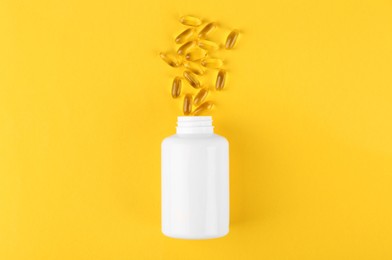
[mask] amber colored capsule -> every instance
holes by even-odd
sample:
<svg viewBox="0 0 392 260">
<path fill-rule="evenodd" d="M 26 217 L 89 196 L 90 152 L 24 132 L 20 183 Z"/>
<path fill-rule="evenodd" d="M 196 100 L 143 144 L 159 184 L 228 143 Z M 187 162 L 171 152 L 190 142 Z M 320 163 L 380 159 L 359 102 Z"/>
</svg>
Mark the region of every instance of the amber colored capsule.
<svg viewBox="0 0 392 260">
<path fill-rule="evenodd" d="M 192 62 L 185 62 L 184 65 L 184 67 L 197 75 L 203 75 L 205 71 L 204 70 L 202 66 L 198 63 Z"/>
<path fill-rule="evenodd" d="M 238 30 L 233 30 L 228 36 L 226 40 L 225 48 L 228 49 L 232 49 L 235 45 L 237 41 L 237 39 L 239 35 L 239 34 Z"/>
<path fill-rule="evenodd" d="M 216 28 L 216 23 L 212 22 L 210 23 L 209 23 L 199 32 L 198 37 L 201 38 L 205 38 L 208 33 L 209 33 Z"/>
<path fill-rule="evenodd" d="M 209 92 L 208 88 L 204 88 L 202 89 L 198 92 L 194 98 L 194 105 L 198 105 L 202 103 L 206 98 L 207 97 Z"/>
<path fill-rule="evenodd" d="M 188 50 L 190 48 L 194 45 L 194 42 L 192 41 L 190 41 L 184 44 L 177 50 L 177 54 L 181 55 L 185 54 Z"/>
<path fill-rule="evenodd" d="M 216 90 L 221 90 L 223 89 L 225 85 L 226 75 L 227 74 L 225 70 L 219 70 L 217 77 L 215 86 L 216 88 Z"/>
<path fill-rule="evenodd" d="M 221 67 L 223 65 L 223 61 L 221 59 L 213 58 L 205 58 L 207 59 L 203 59 L 201 62 L 202 65 L 207 68 L 212 68 L 216 69 Z"/>
<path fill-rule="evenodd" d="M 186 71 L 183 72 L 183 74 L 184 78 L 188 81 L 191 86 L 195 88 L 200 88 L 200 83 L 196 76 L 196 75 L 191 72 L 186 70 Z"/>
<path fill-rule="evenodd" d="M 196 27 L 201 25 L 202 23 L 201 19 L 198 18 L 193 16 L 187 15 L 188 16 L 183 16 L 180 18 L 180 22 L 185 25 L 190 26 Z"/>
<path fill-rule="evenodd" d="M 173 98 L 176 98 L 180 96 L 181 92 L 182 82 L 180 77 L 175 77 L 172 84 L 172 90 L 171 94 Z"/>
<path fill-rule="evenodd" d="M 199 48 L 194 48 L 194 49 L 187 53 L 185 57 L 186 59 L 187 60 L 192 61 L 199 60 L 205 57 L 207 52 Z"/>
<path fill-rule="evenodd" d="M 206 101 L 208 102 L 205 102 L 199 106 L 194 110 L 193 115 L 198 115 L 208 111 L 212 109 L 214 105 L 211 101 Z"/>
<path fill-rule="evenodd" d="M 169 54 L 161 52 L 160 55 L 160 56 L 162 59 L 164 61 L 169 65 L 173 67 L 179 67 L 181 64 L 179 60 L 177 59 L 175 55 L 171 54 Z"/>
<path fill-rule="evenodd" d="M 198 46 L 203 49 L 208 50 L 210 51 L 219 49 L 219 45 L 216 43 L 211 41 L 205 40 L 199 40 L 198 42 Z"/>
<path fill-rule="evenodd" d="M 192 95 L 190 94 L 186 94 L 184 98 L 183 107 L 183 111 L 184 115 L 188 115 L 191 114 L 192 110 Z"/>
<path fill-rule="evenodd" d="M 175 42 L 178 44 L 181 44 L 186 42 L 190 40 L 194 34 L 195 32 L 195 30 L 191 28 L 190 28 L 188 29 L 187 29 L 181 33 L 175 38 Z"/>
</svg>

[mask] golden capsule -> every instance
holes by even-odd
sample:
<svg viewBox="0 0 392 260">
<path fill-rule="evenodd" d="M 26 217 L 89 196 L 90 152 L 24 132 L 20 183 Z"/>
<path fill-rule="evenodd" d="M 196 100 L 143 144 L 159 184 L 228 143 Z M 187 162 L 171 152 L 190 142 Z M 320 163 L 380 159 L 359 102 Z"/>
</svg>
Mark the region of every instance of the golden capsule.
<svg viewBox="0 0 392 260">
<path fill-rule="evenodd" d="M 223 89 L 225 85 L 226 75 L 227 74 L 225 70 L 219 70 L 217 77 L 215 86 L 216 88 L 216 90 L 221 90 Z"/>
<path fill-rule="evenodd" d="M 208 33 L 209 33 L 216 28 L 216 23 L 212 22 L 210 23 L 209 23 L 199 32 L 198 37 L 201 38 L 205 38 Z"/>
<path fill-rule="evenodd" d="M 183 74 L 184 77 L 192 87 L 196 88 L 200 88 L 200 83 L 196 76 L 196 75 L 189 71 L 184 71 Z"/>
<path fill-rule="evenodd" d="M 192 61 L 199 60 L 205 57 L 207 52 L 199 48 L 194 48 L 194 49 L 187 53 L 185 57 L 187 59 L 185 60 Z"/>
<path fill-rule="evenodd" d="M 162 59 L 164 61 L 169 65 L 173 67 L 178 67 L 182 64 L 180 62 L 175 55 L 171 54 L 169 54 L 161 52 L 160 55 L 160 56 Z"/>
<path fill-rule="evenodd" d="M 196 27 L 201 25 L 202 23 L 201 19 L 200 19 L 196 17 L 187 15 L 188 16 L 183 16 L 180 18 L 180 22 L 185 25 L 190 26 Z"/>
<path fill-rule="evenodd" d="M 184 67 L 197 75 L 202 75 L 204 74 L 204 70 L 202 66 L 198 63 L 192 62 L 185 62 L 184 65 Z"/>
<path fill-rule="evenodd" d="M 202 65 L 207 68 L 212 68 L 216 69 L 220 68 L 223 64 L 223 61 L 221 59 L 211 58 L 205 58 L 207 59 L 203 59 L 201 62 Z"/>
<path fill-rule="evenodd" d="M 191 114 L 192 110 L 192 95 L 190 94 L 186 94 L 184 98 L 183 107 L 183 111 L 184 115 L 188 115 Z"/>
<path fill-rule="evenodd" d="M 226 40 L 225 48 L 228 49 L 232 49 L 235 45 L 237 41 L 237 39 L 239 35 L 239 34 L 238 30 L 233 30 L 228 36 Z"/>
<path fill-rule="evenodd" d="M 199 40 L 198 42 L 198 46 L 203 49 L 210 51 L 216 50 L 219 49 L 219 45 L 216 43 L 211 41 L 205 40 Z"/>
<path fill-rule="evenodd" d="M 180 96 L 181 92 L 182 82 L 180 77 L 175 77 L 172 84 L 172 90 L 171 94 L 173 98 L 176 98 Z"/>
<path fill-rule="evenodd" d="M 187 29 L 181 33 L 175 38 L 175 42 L 178 44 L 181 44 L 186 42 L 190 40 L 193 36 L 195 32 L 195 30 L 190 28 L 188 29 Z"/>
<path fill-rule="evenodd" d="M 212 109 L 214 105 L 211 101 L 206 101 L 208 102 L 205 102 L 198 107 L 194 110 L 193 115 L 198 115 L 206 112 L 211 110 Z"/>
<path fill-rule="evenodd" d="M 209 92 L 208 88 L 204 88 L 202 89 L 198 92 L 194 98 L 194 105 L 198 105 L 202 103 L 206 98 L 207 97 Z"/>
<path fill-rule="evenodd" d="M 185 54 L 188 50 L 190 48 L 194 45 L 194 42 L 192 41 L 190 41 L 184 44 L 177 50 L 177 54 L 181 55 Z"/>
</svg>

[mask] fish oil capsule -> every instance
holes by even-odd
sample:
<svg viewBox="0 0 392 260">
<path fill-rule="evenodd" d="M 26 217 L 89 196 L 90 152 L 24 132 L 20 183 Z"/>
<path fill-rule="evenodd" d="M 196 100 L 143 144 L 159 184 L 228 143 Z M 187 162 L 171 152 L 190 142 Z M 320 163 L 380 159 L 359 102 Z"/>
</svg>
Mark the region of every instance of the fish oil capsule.
<svg viewBox="0 0 392 260">
<path fill-rule="evenodd" d="M 203 49 L 210 51 L 216 50 L 219 49 L 219 45 L 216 43 L 211 41 L 205 40 L 199 40 L 198 42 L 198 46 Z"/>
<path fill-rule="evenodd" d="M 216 81 L 216 86 L 215 84 L 216 90 L 221 90 L 223 89 L 225 85 L 226 75 L 227 74 L 225 70 L 219 70 Z"/>
<path fill-rule="evenodd" d="M 231 49 L 235 46 L 237 39 L 239 35 L 239 31 L 237 30 L 233 30 L 228 36 L 226 40 L 225 48 L 227 49 Z"/>
<path fill-rule="evenodd" d="M 192 62 L 185 62 L 184 65 L 184 67 L 197 75 L 202 75 L 204 74 L 204 70 L 202 66 L 198 63 Z"/>
<path fill-rule="evenodd" d="M 206 112 L 211 110 L 212 109 L 214 105 L 211 101 L 206 101 L 208 102 L 205 102 L 198 107 L 194 110 L 193 115 L 198 115 Z"/>
<path fill-rule="evenodd" d="M 191 28 L 190 28 L 188 29 L 187 29 L 181 33 L 175 38 L 175 42 L 178 44 L 181 44 L 186 42 L 190 40 L 193 36 L 195 32 L 195 30 Z"/>
<path fill-rule="evenodd" d="M 188 50 L 190 48 L 194 45 L 194 42 L 192 41 L 190 41 L 184 44 L 177 50 L 177 54 L 181 55 L 185 54 Z"/>
<path fill-rule="evenodd" d="M 221 59 L 213 58 L 205 58 L 207 59 L 203 59 L 201 62 L 202 65 L 207 68 L 212 68 L 216 69 L 221 67 L 223 65 L 223 61 Z"/>
<path fill-rule="evenodd" d="M 193 16 L 187 15 L 188 16 L 183 16 L 180 18 L 180 22 L 185 25 L 190 26 L 196 27 L 201 25 L 202 23 L 201 19 L 198 18 Z"/>
<path fill-rule="evenodd" d="M 200 88 L 200 83 L 196 76 L 192 72 L 188 71 L 184 71 L 183 74 L 184 77 L 189 83 L 193 88 Z"/>
<path fill-rule="evenodd" d="M 179 60 L 177 59 L 175 55 L 171 54 L 169 54 L 161 52 L 160 55 L 160 56 L 162 59 L 164 61 L 169 65 L 173 67 L 179 67 L 181 64 Z"/>
<path fill-rule="evenodd" d="M 210 23 L 209 23 L 199 32 L 198 37 L 201 38 L 205 38 L 207 35 L 209 33 L 216 28 L 216 23 L 212 22 Z"/>
<path fill-rule="evenodd" d="M 194 105 L 198 105 L 202 103 L 206 98 L 207 97 L 209 92 L 208 88 L 204 88 L 202 89 L 198 92 L 194 98 Z"/>
<path fill-rule="evenodd" d="M 183 107 L 183 111 L 184 115 L 188 115 L 191 114 L 192 110 L 192 95 L 190 94 L 186 94 L 184 98 Z"/>
<path fill-rule="evenodd" d="M 205 57 L 207 52 L 199 48 L 195 48 L 186 54 L 185 59 L 191 61 L 199 60 Z"/>
<path fill-rule="evenodd" d="M 172 90 L 171 94 L 173 98 L 176 98 L 180 96 L 181 92 L 182 82 L 180 77 L 175 77 L 172 84 Z"/>
</svg>

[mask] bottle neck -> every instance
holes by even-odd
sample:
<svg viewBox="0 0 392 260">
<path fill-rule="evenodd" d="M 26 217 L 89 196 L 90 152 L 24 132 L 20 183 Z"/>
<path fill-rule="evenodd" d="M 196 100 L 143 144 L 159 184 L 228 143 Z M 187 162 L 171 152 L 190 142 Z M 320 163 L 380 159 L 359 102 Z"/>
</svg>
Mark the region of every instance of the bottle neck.
<svg viewBox="0 0 392 260">
<path fill-rule="evenodd" d="M 176 131 L 177 129 L 177 134 L 212 134 L 214 133 L 212 123 L 212 117 L 210 116 L 179 116 L 178 118 Z"/>
</svg>

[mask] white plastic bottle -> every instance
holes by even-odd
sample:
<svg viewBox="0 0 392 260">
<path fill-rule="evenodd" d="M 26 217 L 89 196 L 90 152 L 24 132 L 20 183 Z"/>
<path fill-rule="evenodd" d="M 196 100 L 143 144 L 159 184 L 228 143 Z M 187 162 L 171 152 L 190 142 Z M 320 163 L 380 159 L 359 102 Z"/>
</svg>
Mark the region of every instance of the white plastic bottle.
<svg viewBox="0 0 392 260">
<path fill-rule="evenodd" d="M 190 239 L 207 239 L 225 236 L 229 230 L 229 143 L 224 137 L 214 134 L 211 116 L 179 116 L 177 124 L 177 133 L 163 140 L 162 146 L 162 231 L 164 235 L 175 238 Z"/>
</svg>

